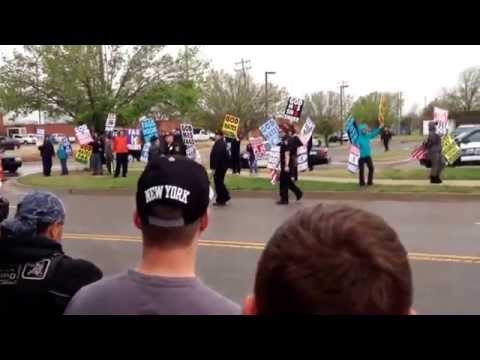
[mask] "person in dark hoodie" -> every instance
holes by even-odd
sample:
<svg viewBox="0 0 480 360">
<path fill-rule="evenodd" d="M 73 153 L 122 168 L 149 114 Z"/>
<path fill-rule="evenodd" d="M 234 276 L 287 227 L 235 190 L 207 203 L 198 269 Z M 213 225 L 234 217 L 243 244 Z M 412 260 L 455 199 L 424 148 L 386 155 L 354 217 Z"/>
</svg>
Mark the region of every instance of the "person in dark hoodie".
<svg viewBox="0 0 480 360">
<path fill-rule="evenodd" d="M 229 158 L 224 137 L 222 131 L 217 131 L 215 138 L 215 142 L 212 148 L 210 155 L 210 167 L 213 171 L 213 175 L 216 195 L 216 202 L 212 205 L 219 206 L 225 206 L 227 202 L 231 199 L 230 195 L 226 187 L 224 182 L 226 173 L 228 169 Z"/>
<path fill-rule="evenodd" d="M 436 124 L 433 122 L 429 122 L 429 134 L 427 139 L 425 143 L 425 147 L 428 151 L 428 155 L 431 162 L 431 167 L 430 182 L 436 184 L 442 183 L 442 180 L 440 179 L 440 175 L 444 167 L 442 152 L 441 138 L 436 132 Z"/>
<path fill-rule="evenodd" d="M 55 151 L 51 141 L 49 137 L 47 136 L 46 135 L 43 145 L 39 146 L 39 149 L 42 160 L 43 172 L 44 176 L 51 176 L 52 163 L 52 159 L 55 155 Z"/>
<path fill-rule="evenodd" d="M 68 257 L 63 251 L 61 243 L 65 216 L 65 212 L 63 204 L 59 198 L 49 192 L 34 192 L 29 194 L 18 204 L 15 217 L 0 224 L 0 314 L 15 315 L 62 315 L 70 300 L 80 288 L 102 278 L 102 271 L 93 264 L 87 261 Z"/>
</svg>

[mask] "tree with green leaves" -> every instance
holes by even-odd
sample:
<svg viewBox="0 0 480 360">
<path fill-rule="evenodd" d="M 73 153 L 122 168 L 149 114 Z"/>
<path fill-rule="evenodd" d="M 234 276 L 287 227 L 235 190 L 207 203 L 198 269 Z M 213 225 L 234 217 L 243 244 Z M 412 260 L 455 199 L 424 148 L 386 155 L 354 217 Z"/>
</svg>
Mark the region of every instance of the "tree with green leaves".
<svg viewBox="0 0 480 360">
<path fill-rule="evenodd" d="M 7 111 L 29 111 L 36 110 L 47 111 L 52 114 L 65 114 L 74 118 L 77 123 L 85 123 L 99 130 L 103 128 L 106 117 L 109 112 L 117 113 L 118 125 L 129 125 L 139 117 L 150 112 L 154 106 L 175 109 L 181 113 L 193 111 L 199 97 L 200 90 L 194 82 L 183 78 L 182 61 L 176 61 L 169 55 L 164 53 L 164 45 L 136 45 L 132 46 L 112 45 L 42 45 L 40 46 L 25 46 L 23 51 L 14 53 L 13 57 L 4 59 L 4 64 L 0 69 L 0 100 L 3 108 Z"/>
<path fill-rule="evenodd" d="M 200 111 L 195 115 L 196 123 L 212 130 L 221 128 L 226 112 L 241 118 L 239 135 L 244 135 L 249 131 L 258 126 L 265 120 L 265 86 L 254 81 L 250 75 L 244 76 L 240 74 L 231 75 L 222 71 L 211 71 L 206 81 L 200 103 Z M 273 84 L 269 83 L 268 94 L 269 110 L 275 113 L 283 113 L 288 97 L 286 90 Z"/>
<path fill-rule="evenodd" d="M 398 93 L 384 93 L 374 92 L 365 96 L 359 97 L 352 106 L 351 113 L 359 123 L 365 123 L 372 127 L 378 127 L 379 104 L 382 94 L 385 98 L 385 125 L 390 126 L 398 120 L 398 109 L 401 104 L 399 104 L 399 100 Z"/>
<path fill-rule="evenodd" d="M 331 134 L 341 129 L 342 125 L 342 122 L 340 118 L 340 94 L 333 91 L 324 92 L 320 91 L 305 96 L 305 103 L 302 117 L 310 117 L 316 124 L 316 131 L 324 136 L 325 143 L 328 147 L 328 140 Z M 352 104 L 353 100 L 352 96 L 348 95 L 344 97 L 344 114 L 348 113 Z"/>
</svg>

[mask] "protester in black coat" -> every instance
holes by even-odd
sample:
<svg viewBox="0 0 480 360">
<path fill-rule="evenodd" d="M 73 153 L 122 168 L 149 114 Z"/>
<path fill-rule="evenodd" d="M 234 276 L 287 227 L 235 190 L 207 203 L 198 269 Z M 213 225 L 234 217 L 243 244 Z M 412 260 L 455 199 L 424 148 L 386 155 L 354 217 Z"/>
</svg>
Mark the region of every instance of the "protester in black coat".
<svg viewBox="0 0 480 360">
<path fill-rule="evenodd" d="M 240 148 L 240 140 L 236 139 L 229 139 L 231 146 L 231 164 L 233 173 L 236 174 L 236 173 L 240 174 L 241 170 Z"/>
<path fill-rule="evenodd" d="M 65 213 L 62 201 L 52 194 L 43 192 L 35 192 L 26 196 L 20 203 L 14 218 L 3 222 L 0 227 L 0 280 L 0 315 L 42 315 L 61 315 L 75 293 L 84 286 L 101 279 L 103 273 L 95 265 L 85 260 L 73 259 L 64 253 L 60 242 L 65 218 Z"/>
<path fill-rule="evenodd" d="M 296 140 L 292 139 L 287 131 L 285 131 L 285 134 L 282 134 L 282 141 L 280 145 L 280 169 L 281 167 L 280 176 L 280 199 L 276 204 L 282 205 L 286 205 L 289 203 L 288 192 L 290 189 L 296 195 L 297 201 L 301 199 L 303 195 L 302 191 L 296 186 L 292 180 L 292 170 L 294 166 L 296 166 L 295 160 L 292 155 L 296 148 Z"/>
<path fill-rule="evenodd" d="M 228 168 L 229 158 L 227 150 L 225 141 L 222 132 L 217 132 L 216 137 L 215 135 L 216 140 L 212 148 L 210 155 L 210 168 L 214 171 L 213 175 L 215 187 L 216 195 L 217 193 L 216 202 L 214 205 L 222 206 L 226 204 L 231 198 L 229 193 L 224 183 L 225 175 Z"/>
<path fill-rule="evenodd" d="M 49 176 L 51 175 L 52 163 L 52 159 L 55 155 L 54 147 L 53 146 L 49 137 L 45 137 L 44 142 L 39 148 L 42 161 L 43 172 L 44 176 Z"/>
<path fill-rule="evenodd" d="M 389 143 L 392 137 L 392 133 L 391 132 L 388 128 L 384 128 L 381 135 L 381 139 L 383 142 L 385 149 L 385 151 L 389 151 Z"/>
</svg>

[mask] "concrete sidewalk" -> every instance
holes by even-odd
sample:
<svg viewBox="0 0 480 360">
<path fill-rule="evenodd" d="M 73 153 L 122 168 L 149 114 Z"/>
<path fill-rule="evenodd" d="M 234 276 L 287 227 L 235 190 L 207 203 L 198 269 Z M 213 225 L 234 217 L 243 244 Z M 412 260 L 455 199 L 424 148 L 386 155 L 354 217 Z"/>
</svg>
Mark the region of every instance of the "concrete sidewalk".
<svg viewBox="0 0 480 360">
<path fill-rule="evenodd" d="M 381 179 L 374 179 L 374 184 L 381 185 L 393 185 L 416 186 L 436 186 L 430 183 L 428 179 L 422 180 L 403 180 Z M 358 179 L 354 178 L 329 177 L 315 176 L 302 176 L 302 173 L 299 173 L 299 180 L 306 180 L 327 182 L 348 183 L 358 183 Z M 443 183 L 441 185 L 449 186 L 468 187 L 480 187 L 480 180 L 443 180 Z M 269 174 L 265 173 L 259 173 L 256 177 L 266 178 L 270 178 Z M 241 176 L 247 177 L 252 176 L 248 173 L 242 173 Z"/>
</svg>

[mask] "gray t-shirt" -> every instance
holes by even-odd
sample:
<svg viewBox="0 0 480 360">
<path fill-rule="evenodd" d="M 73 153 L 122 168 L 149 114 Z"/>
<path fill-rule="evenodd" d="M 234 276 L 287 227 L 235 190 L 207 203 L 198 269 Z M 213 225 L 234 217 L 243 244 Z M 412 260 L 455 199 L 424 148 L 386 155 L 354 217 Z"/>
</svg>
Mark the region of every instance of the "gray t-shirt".
<svg viewBox="0 0 480 360">
<path fill-rule="evenodd" d="M 209 288 L 197 278 L 174 278 L 146 275 L 130 269 L 126 272 L 105 278 L 81 289 L 70 302 L 64 315 L 240 315 L 240 309 L 238 305 Z"/>
</svg>

